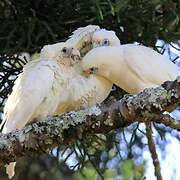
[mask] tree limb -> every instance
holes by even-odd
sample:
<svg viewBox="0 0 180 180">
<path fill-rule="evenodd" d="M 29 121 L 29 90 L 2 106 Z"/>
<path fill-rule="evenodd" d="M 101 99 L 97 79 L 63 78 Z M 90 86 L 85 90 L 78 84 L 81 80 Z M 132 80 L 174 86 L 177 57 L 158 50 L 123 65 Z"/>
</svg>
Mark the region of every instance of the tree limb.
<svg viewBox="0 0 180 180">
<path fill-rule="evenodd" d="M 158 180 L 162 180 L 161 170 L 160 165 L 160 163 L 158 159 L 158 153 L 157 155 L 155 144 L 153 140 L 153 134 L 152 136 L 153 131 L 152 128 L 152 124 L 153 123 L 149 122 L 144 123 L 146 124 L 146 134 L 148 141 L 148 145 L 151 155 L 155 169 L 155 175 L 157 179 Z"/>
<path fill-rule="evenodd" d="M 179 131 L 180 131 L 180 122 L 168 116 L 161 114 L 165 111 L 169 111 L 174 109 L 180 104 L 180 76 L 174 82 L 165 82 L 161 87 L 146 89 L 142 92 L 136 95 L 127 95 L 119 101 L 111 104 L 105 104 L 98 107 L 96 106 L 89 108 L 91 109 L 82 110 L 78 112 L 72 112 L 56 117 L 52 117 L 47 120 L 34 123 L 21 130 L 17 130 L 7 134 L 0 134 L 0 165 L 4 165 L 10 162 L 14 161 L 23 156 L 32 155 L 38 153 L 46 153 L 56 146 L 63 145 L 69 145 L 78 140 L 90 138 L 97 133 L 106 133 L 114 129 L 125 127 L 137 121 L 141 122 L 154 121 L 158 123 L 162 123 Z"/>
</svg>

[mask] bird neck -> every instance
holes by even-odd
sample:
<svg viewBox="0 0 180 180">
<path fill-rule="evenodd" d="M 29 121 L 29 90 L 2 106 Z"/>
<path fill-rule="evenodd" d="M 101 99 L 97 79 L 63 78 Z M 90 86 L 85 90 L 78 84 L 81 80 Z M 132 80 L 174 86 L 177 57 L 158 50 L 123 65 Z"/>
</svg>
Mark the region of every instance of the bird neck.
<svg viewBox="0 0 180 180">
<path fill-rule="evenodd" d="M 78 62 L 74 64 L 73 67 L 74 70 L 76 74 L 81 75 L 83 74 L 83 72 L 82 68 L 81 63 Z"/>
</svg>

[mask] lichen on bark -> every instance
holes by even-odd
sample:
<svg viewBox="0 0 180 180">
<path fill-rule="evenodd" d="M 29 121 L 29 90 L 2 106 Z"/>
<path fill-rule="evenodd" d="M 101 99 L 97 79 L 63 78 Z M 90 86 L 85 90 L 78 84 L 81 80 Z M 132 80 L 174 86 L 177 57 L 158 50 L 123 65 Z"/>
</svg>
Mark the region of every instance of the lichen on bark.
<svg viewBox="0 0 180 180">
<path fill-rule="evenodd" d="M 7 134 L 0 134 L 0 165 L 4 165 L 10 162 L 14 161 L 23 156 L 46 153 L 56 146 L 67 146 L 78 140 L 84 140 L 90 138 L 99 132 L 104 134 L 112 130 L 125 127 L 135 122 L 148 122 L 152 121 L 163 124 L 180 131 L 180 122 L 167 114 L 162 114 L 166 111 L 174 110 L 180 103 L 180 79 L 178 76 L 177 80 L 170 82 L 165 82 L 161 87 L 146 89 L 138 94 L 134 95 L 127 95 L 119 101 L 98 106 L 94 106 L 89 109 L 82 110 L 78 112 L 71 112 L 60 116 L 52 117 L 46 120 L 37 122 L 30 125 L 21 130 L 17 130 Z"/>
</svg>

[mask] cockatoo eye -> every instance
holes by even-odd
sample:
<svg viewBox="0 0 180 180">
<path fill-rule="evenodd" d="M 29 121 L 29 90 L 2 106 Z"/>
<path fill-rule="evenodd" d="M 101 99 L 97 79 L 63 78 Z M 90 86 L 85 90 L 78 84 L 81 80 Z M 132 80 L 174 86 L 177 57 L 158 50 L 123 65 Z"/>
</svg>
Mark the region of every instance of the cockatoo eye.
<svg viewBox="0 0 180 180">
<path fill-rule="evenodd" d="M 110 41 L 106 38 L 104 40 L 103 38 L 102 45 L 102 46 L 106 46 L 110 45 Z"/>
<path fill-rule="evenodd" d="M 70 54 L 70 52 L 68 48 L 67 47 L 63 47 L 61 51 L 62 55 L 65 56 L 69 56 Z"/>
<path fill-rule="evenodd" d="M 98 72 L 98 68 L 96 67 L 91 67 L 89 70 L 91 75 L 92 74 Z"/>
</svg>

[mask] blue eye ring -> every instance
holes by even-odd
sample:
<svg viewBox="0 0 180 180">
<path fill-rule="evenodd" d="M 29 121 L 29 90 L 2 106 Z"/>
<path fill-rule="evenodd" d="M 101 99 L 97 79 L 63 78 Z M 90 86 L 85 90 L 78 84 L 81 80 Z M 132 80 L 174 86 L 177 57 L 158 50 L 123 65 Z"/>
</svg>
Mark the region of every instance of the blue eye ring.
<svg viewBox="0 0 180 180">
<path fill-rule="evenodd" d="M 110 45 L 110 41 L 106 38 L 104 40 L 103 38 L 102 45 L 103 46 L 109 46 Z"/>
<path fill-rule="evenodd" d="M 67 47 L 63 47 L 61 51 L 62 55 L 65 56 L 69 56 L 70 54 L 70 52 L 68 48 Z"/>
<path fill-rule="evenodd" d="M 67 47 L 63 47 L 61 51 L 61 52 L 65 53 L 69 53 L 67 52 L 69 51 Z"/>
</svg>

